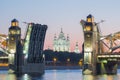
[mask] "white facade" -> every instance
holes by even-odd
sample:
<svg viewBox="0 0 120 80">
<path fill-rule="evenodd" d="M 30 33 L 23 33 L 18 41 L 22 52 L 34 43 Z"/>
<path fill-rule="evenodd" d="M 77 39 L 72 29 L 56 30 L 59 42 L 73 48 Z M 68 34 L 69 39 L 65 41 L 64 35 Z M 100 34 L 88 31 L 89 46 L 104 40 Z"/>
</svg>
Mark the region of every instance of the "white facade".
<svg viewBox="0 0 120 80">
<path fill-rule="evenodd" d="M 67 51 L 65 52 L 70 52 L 70 42 L 68 34 L 67 37 L 65 37 L 63 32 L 61 28 L 61 31 L 58 37 L 56 35 L 54 36 L 53 45 L 53 50 L 58 52 L 62 51 L 63 52 Z"/>
</svg>

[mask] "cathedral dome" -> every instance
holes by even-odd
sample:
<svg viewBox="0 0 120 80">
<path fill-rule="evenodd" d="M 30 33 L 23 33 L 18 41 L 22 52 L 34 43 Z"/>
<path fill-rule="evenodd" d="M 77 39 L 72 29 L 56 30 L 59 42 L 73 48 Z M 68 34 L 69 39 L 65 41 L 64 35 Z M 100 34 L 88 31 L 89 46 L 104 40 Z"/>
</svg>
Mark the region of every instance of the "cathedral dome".
<svg viewBox="0 0 120 80">
<path fill-rule="evenodd" d="M 69 52 L 70 50 L 70 42 L 68 38 L 70 37 L 67 36 L 66 38 L 62 30 L 61 28 L 61 31 L 57 39 L 56 34 L 54 37 L 53 46 L 53 50 L 55 51 L 59 51 L 57 52 L 61 51 L 64 52 L 65 51 Z"/>
</svg>

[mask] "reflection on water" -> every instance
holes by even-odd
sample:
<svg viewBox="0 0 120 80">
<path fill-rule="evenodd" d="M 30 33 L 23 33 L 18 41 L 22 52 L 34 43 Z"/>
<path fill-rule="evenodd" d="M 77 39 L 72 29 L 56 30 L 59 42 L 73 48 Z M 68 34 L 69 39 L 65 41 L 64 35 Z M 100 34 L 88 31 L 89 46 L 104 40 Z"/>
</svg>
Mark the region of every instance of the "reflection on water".
<svg viewBox="0 0 120 80">
<path fill-rule="evenodd" d="M 38 76 L 33 75 L 35 76 L 26 74 L 21 75 L 9 74 L 8 75 L 8 71 L 0 71 L 0 80 L 120 80 L 120 70 L 119 70 L 117 75 L 99 75 L 95 76 L 91 75 L 82 75 L 82 70 L 46 70 L 44 75 L 42 76 L 40 76 L 36 75 Z"/>
<path fill-rule="evenodd" d="M 94 79 L 95 77 L 91 75 L 90 75 L 83 75 L 83 80 L 96 80 Z"/>
<path fill-rule="evenodd" d="M 22 78 L 19 80 L 31 80 L 31 77 L 27 74 L 25 74 L 19 77 Z"/>
<path fill-rule="evenodd" d="M 83 76 L 83 80 L 120 80 L 120 75 L 108 75 L 104 74 L 106 75 L 99 75 L 95 76 L 91 75 L 85 75 Z"/>
</svg>

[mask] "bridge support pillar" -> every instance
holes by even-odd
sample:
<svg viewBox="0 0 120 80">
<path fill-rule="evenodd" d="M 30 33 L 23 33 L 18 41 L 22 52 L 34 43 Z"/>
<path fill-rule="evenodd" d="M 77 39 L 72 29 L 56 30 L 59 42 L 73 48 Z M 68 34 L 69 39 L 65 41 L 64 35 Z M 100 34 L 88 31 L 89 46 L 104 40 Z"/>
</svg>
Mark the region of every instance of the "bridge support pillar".
<svg viewBox="0 0 120 80">
<path fill-rule="evenodd" d="M 112 61 L 110 62 L 105 62 L 97 63 L 97 68 L 96 66 L 97 70 L 97 74 L 116 74 L 117 72 L 117 63 Z"/>
<path fill-rule="evenodd" d="M 93 74 L 94 72 L 92 71 L 94 71 L 91 64 L 84 64 L 83 68 L 83 72 L 82 73 L 86 75 L 87 74 Z"/>
</svg>

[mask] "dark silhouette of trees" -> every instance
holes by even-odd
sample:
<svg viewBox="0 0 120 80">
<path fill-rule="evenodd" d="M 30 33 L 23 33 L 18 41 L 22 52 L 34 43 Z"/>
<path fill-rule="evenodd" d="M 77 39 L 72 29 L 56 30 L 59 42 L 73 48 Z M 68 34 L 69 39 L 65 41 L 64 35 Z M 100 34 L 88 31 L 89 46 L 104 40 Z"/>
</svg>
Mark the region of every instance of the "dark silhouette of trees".
<svg viewBox="0 0 120 80">
<path fill-rule="evenodd" d="M 73 52 L 55 52 L 51 50 L 46 50 L 44 51 L 45 57 L 45 61 L 48 62 L 49 61 L 50 62 L 54 62 L 54 60 L 52 59 L 56 58 L 57 62 L 57 63 L 62 64 L 68 64 L 66 63 L 74 64 L 78 64 L 81 59 L 83 58 L 83 54 L 81 53 L 77 54 Z"/>
</svg>

